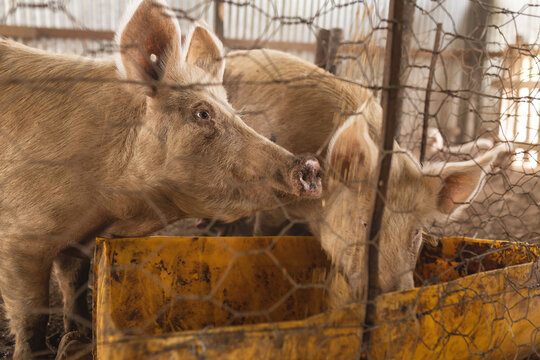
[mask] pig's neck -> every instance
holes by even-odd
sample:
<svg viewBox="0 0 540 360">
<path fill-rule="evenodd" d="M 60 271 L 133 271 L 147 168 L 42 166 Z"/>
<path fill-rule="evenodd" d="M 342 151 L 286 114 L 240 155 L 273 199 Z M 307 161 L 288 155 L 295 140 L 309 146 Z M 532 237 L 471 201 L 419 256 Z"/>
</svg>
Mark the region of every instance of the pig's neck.
<svg viewBox="0 0 540 360">
<path fill-rule="evenodd" d="M 131 217 L 122 219 L 120 218 L 115 219 L 101 234 L 102 237 L 137 237 L 150 235 L 152 233 L 161 229 L 182 217 L 177 212 L 169 211 L 162 211 L 148 207 L 142 207 L 138 213 Z"/>
<path fill-rule="evenodd" d="M 113 177 L 112 183 L 104 197 L 104 207 L 110 218 L 109 225 L 100 235 L 107 237 L 126 237 L 145 236 L 164 227 L 173 222 L 187 216 L 156 185 L 153 180 L 160 170 L 147 168 L 141 162 L 142 152 L 152 150 L 145 147 L 148 139 L 141 136 L 142 128 L 141 124 L 145 124 L 146 104 L 144 97 L 133 97 L 129 105 L 131 117 L 118 141 L 121 146 L 111 154 L 110 168 L 117 173 Z"/>
<path fill-rule="evenodd" d="M 110 203 L 108 211 L 110 212 L 112 219 L 111 223 L 103 233 L 102 236 L 107 237 L 128 237 L 145 236 L 157 231 L 181 218 L 188 216 L 166 197 L 162 196 L 154 189 L 150 189 L 143 185 L 139 187 L 132 185 L 132 191 L 127 191 L 114 197 L 114 201 Z"/>
</svg>

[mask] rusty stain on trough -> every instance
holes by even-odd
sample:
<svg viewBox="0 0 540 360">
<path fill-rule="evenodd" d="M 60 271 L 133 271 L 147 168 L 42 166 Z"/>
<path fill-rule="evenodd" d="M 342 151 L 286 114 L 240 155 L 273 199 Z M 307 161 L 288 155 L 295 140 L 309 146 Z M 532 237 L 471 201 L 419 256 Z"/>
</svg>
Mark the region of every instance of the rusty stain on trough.
<svg viewBox="0 0 540 360">
<path fill-rule="evenodd" d="M 365 304 L 355 303 L 338 310 L 326 311 L 324 281 L 319 275 L 329 269 L 328 259 L 315 239 L 310 237 L 256 238 L 163 238 L 99 240 L 96 250 L 95 304 L 95 353 L 98 359 L 127 359 L 138 358 L 227 359 L 254 358 L 277 359 L 343 359 L 358 358 L 362 335 L 362 311 Z M 376 299 L 373 330 L 369 358 L 442 358 L 449 359 L 526 356 L 540 348 L 540 339 L 531 335 L 540 327 L 540 269 L 536 261 L 540 249 L 531 245 L 519 245 L 504 241 L 475 240 L 460 238 L 443 238 L 435 245 L 425 244 L 416 269 L 416 285 L 432 285 L 381 295 Z"/>
</svg>

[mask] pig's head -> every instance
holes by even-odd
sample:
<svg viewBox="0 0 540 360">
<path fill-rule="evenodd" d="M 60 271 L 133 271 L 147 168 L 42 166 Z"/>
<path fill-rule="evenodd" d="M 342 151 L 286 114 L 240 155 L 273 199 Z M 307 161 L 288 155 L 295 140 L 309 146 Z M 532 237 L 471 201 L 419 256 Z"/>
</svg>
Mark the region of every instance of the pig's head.
<svg viewBox="0 0 540 360">
<path fill-rule="evenodd" d="M 467 206 L 474 197 L 482 185 L 484 177 L 499 153 L 504 150 L 504 146 L 499 146 L 481 156 L 469 161 L 450 163 L 429 163 L 422 169 L 419 164 L 408 152 L 402 151 L 395 145 L 385 206 L 380 233 L 379 262 L 379 291 L 384 292 L 413 288 L 413 273 L 422 243 L 422 227 L 438 217 L 447 217 Z M 367 223 L 371 214 L 375 191 L 375 170 L 379 154 L 379 150 L 368 133 L 365 120 L 353 116 L 335 134 L 328 151 L 329 179 L 324 211 L 325 220 L 321 230 L 322 245 L 345 276 L 351 288 L 353 298 L 361 298 L 367 276 L 367 266 L 364 256 L 367 237 Z"/>
<path fill-rule="evenodd" d="M 227 222 L 250 214 L 257 210 L 271 208 L 300 196 L 317 198 L 321 193 L 320 164 L 312 157 L 296 158 L 292 154 L 256 133 L 239 118 L 229 103 L 222 83 L 225 61 L 222 44 L 212 33 L 202 27 L 196 27 L 187 37 L 182 48 L 179 23 L 163 1 L 143 0 L 136 3 L 117 35 L 122 52 L 117 60 L 118 71 L 141 106 L 141 114 L 132 162 L 135 176 L 177 210 L 184 217 L 212 217 Z"/>
</svg>

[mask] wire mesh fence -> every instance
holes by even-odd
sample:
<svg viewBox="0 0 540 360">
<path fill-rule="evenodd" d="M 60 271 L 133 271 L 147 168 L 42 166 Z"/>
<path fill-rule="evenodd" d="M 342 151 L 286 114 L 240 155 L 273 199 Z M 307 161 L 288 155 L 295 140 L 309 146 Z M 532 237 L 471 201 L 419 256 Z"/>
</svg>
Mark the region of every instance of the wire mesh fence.
<svg viewBox="0 0 540 360">
<path fill-rule="evenodd" d="M 0 35 L 11 40 L 0 39 L 0 286 L 6 319 L 0 341 L 0 357 L 90 358 L 109 359 L 154 358 L 534 358 L 538 356 L 540 223 L 539 199 L 540 59 L 540 6 L 532 1 L 482 0 L 349 0 L 153 1 L 3 0 L 0 4 Z"/>
</svg>

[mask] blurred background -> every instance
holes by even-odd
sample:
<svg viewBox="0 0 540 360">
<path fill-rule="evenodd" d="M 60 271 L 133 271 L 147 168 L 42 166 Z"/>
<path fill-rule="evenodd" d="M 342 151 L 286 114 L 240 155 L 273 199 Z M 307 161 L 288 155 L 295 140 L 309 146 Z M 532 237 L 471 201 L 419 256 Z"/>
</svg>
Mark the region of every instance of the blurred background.
<svg viewBox="0 0 540 360">
<path fill-rule="evenodd" d="M 474 204 L 458 219 L 435 225 L 429 231 L 438 234 L 457 234 L 478 237 L 530 241 L 540 240 L 538 164 L 540 111 L 539 83 L 540 79 L 540 5 L 534 1 L 484 0 L 416 0 L 409 3 L 410 26 L 406 31 L 402 69 L 403 96 L 399 105 L 400 112 L 399 143 L 419 158 L 423 125 L 427 128 L 425 160 L 449 161 L 459 159 L 467 159 L 499 142 L 507 142 L 513 145 L 514 156 L 500 163 L 500 169 L 489 176 L 488 183 Z M 179 19 L 184 35 L 194 23 L 205 24 L 220 36 L 228 49 L 267 47 L 286 51 L 323 66 L 344 78 L 362 84 L 379 94 L 382 82 L 387 24 L 388 0 L 306 0 L 292 1 L 278 0 L 218 1 L 170 0 L 170 5 Z M 95 57 L 107 56 L 118 51 L 113 41 L 114 32 L 129 1 L 37 0 L 0 0 L 0 34 L 44 50 Z"/>
</svg>

